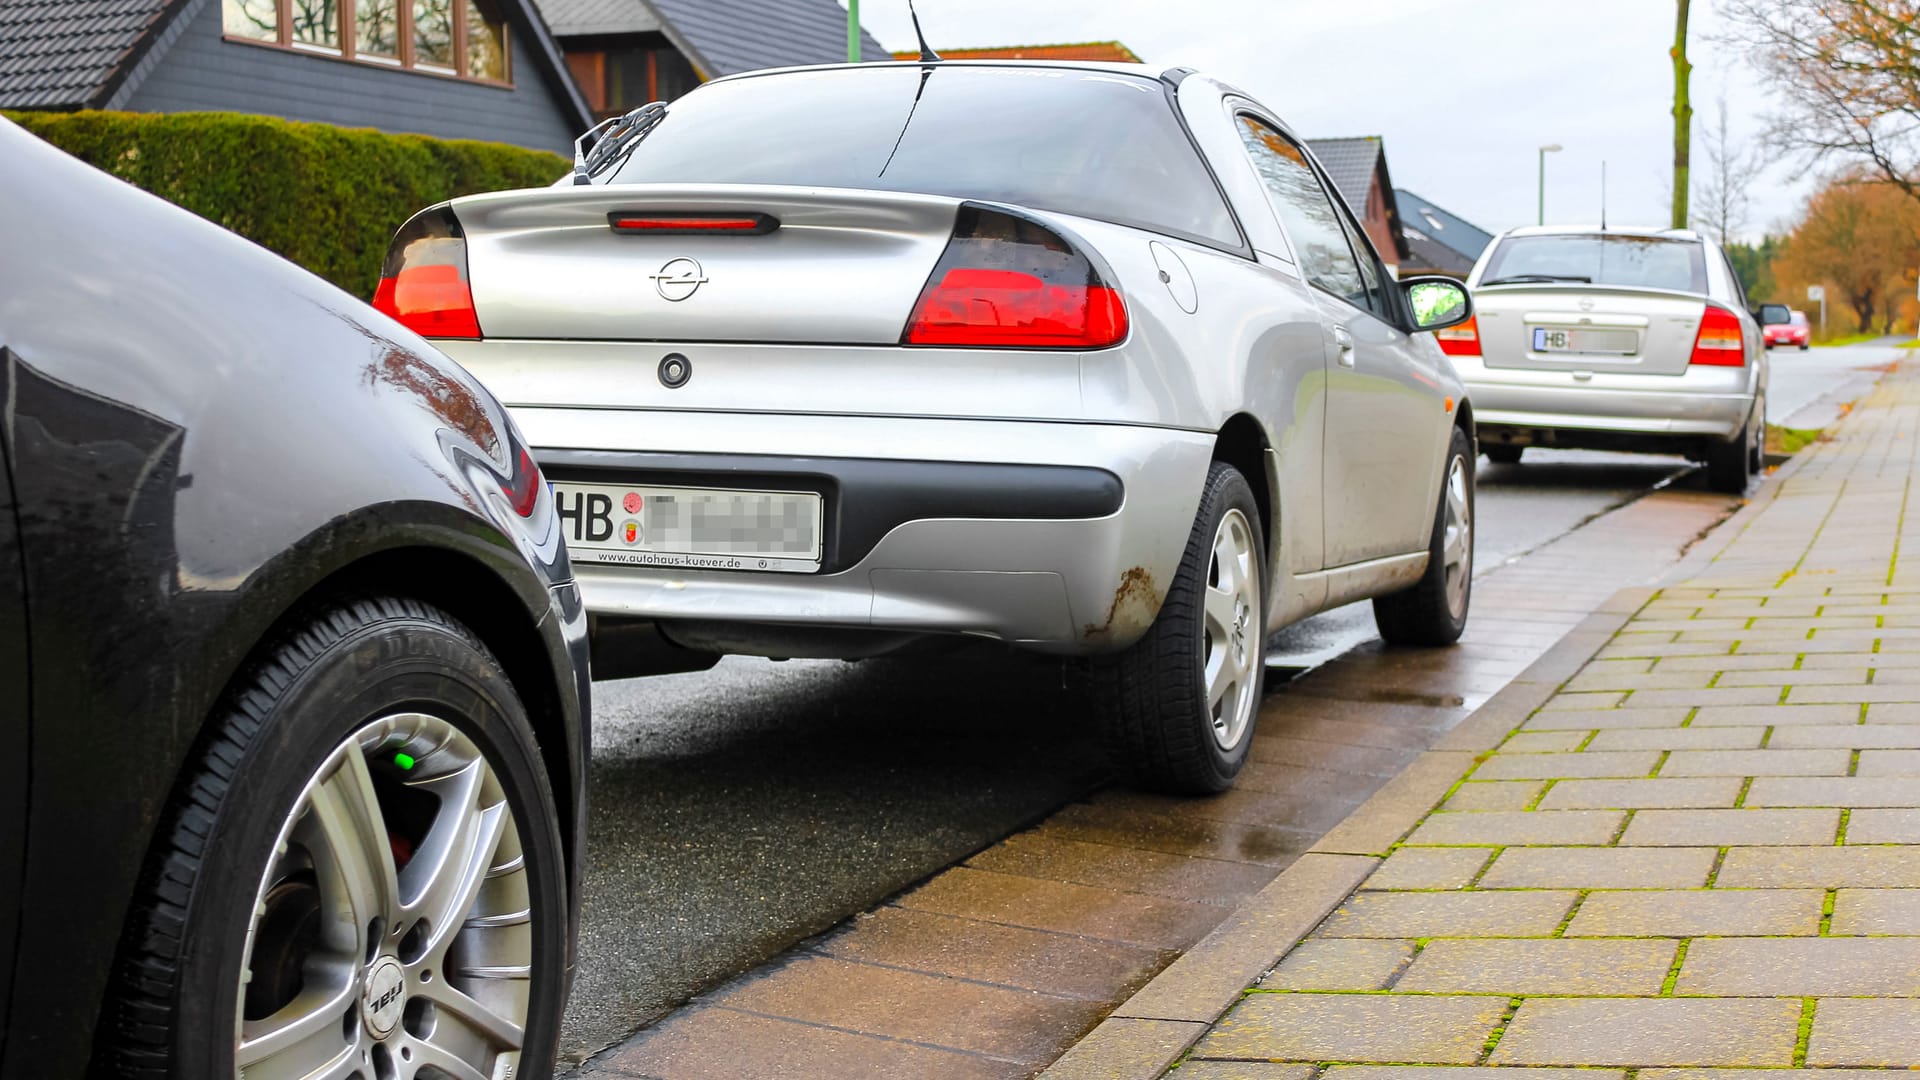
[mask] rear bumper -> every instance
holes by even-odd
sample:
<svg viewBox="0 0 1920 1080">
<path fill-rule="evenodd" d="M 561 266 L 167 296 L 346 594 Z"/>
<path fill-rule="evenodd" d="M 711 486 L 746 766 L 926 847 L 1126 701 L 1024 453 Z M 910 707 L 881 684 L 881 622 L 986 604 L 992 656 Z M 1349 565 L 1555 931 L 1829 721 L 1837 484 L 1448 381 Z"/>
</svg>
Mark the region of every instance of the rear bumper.
<svg viewBox="0 0 1920 1080">
<path fill-rule="evenodd" d="M 965 633 L 1063 654 L 1102 651 L 1130 645 L 1151 624 L 1185 546 L 1212 448 L 1212 434 L 1136 426 L 903 418 L 520 409 L 514 413 L 550 478 L 583 480 L 625 477 L 722 487 L 774 483 L 818 489 L 828 501 L 822 572 L 783 574 L 599 564 L 575 556 L 574 567 L 588 611 L 598 619 L 653 622 L 668 639 L 699 649 L 792 656 L 856 654 L 885 647 L 891 637 Z"/>
<path fill-rule="evenodd" d="M 1455 358 L 1474 405 L 1476 423 L 1486 441 L 1529 445 L 1582 445 L 1596 441 L 1583 437 L 1590 432 L 1611 446 L 1641 435 L 1650 443 L 1733 439 L 1742 429 L 1754 409 L 1758 376 L 1748 368 L 1694 368 L 1679 376 L 1592 374 L 1583 379 L 1572 372 L 1490 369 L 1474 358 Z"/>
</svg>

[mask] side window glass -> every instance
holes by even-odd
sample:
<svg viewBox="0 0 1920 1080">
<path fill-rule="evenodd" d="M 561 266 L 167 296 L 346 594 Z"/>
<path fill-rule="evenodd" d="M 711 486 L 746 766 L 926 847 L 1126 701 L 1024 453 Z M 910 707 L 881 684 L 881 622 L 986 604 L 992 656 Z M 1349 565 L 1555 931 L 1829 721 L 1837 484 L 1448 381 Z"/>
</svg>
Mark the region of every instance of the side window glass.
<svg viewBox="0 0 1920 1080">
<path fill-rule="evenodd" d="M 1387 318 L 1386 299 L 1383 282 L 1385 272 L 1364 234 L 1348 213 L 1340 212 L 1339 216 L 1350 244 L 1356 255 L 1359 269 L 1367 290 L 1368 302 L 1361 305 L 1383 319 Z"/>
<path fill-rule="evenodd" d="M 1312 284 L 1364 309 L 1370 307 L 1366 283 L 1335 208 L 1307 161 L 1304 152 L 1287 138 L 1252 116 L 1238 116 L 1239 132 L 1273 206 L 1295 248 L 1304 273 Z"/>
</svg>

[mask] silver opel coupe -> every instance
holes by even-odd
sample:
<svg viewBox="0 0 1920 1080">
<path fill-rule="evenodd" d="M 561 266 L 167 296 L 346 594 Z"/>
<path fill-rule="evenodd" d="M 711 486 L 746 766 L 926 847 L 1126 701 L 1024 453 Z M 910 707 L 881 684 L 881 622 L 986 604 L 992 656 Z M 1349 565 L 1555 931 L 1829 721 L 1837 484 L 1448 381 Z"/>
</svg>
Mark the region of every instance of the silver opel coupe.
<svg viewBox="0 0 1920 1080">
<path fill-rule="evenodd" d="M 1471 315 L 1469 295 L 1454 281 L 1396 282 L 1313 158 L 1273 113 L 1236 89 L 1196 73 L 1131 66 L 927 62 L 775 70 L 713 81 L 672 104 L 638 109 L 583 138 L 574 175 L 551 188 L 470 196 L 422 211 L 396 235 L 378 303 L 447 350 L 508 403 L 553 485 L 593 627 L 596 678 L 703 668 L 721 654 L 842 658 L 876 657 L 938 636 L 975 635 L 1046 653 L 1087 657 L 1115 757 L 1137 782 L 1170 791 L 1221 791 L 1244 764 L 1260 694 L 1268 629 L 1368 596 L 1390 642 L 1450 644 L 1467 620 L 1473 530 L 1473 417 L 1465 391 L 1431 333 Z"/>
<path fill-rule="evenodd" d="M 1765 342 L 1738 277 L 1720 246 L 1695 232 L 1679 230 L 1531 227 L 1504 232 L 1489 246 L 1467 280 L 1478 309 L 1473 319 L 1438 335 L 1473 394 L 1482 449 L 1496 463 L 1517 464 L 1528 446 L 1604 449 L 1682 454 L 1707 465 L 1709 486 L 1728 493 L 1742 493 L 1763 461 L 1767 376 Z"/>
</svg>

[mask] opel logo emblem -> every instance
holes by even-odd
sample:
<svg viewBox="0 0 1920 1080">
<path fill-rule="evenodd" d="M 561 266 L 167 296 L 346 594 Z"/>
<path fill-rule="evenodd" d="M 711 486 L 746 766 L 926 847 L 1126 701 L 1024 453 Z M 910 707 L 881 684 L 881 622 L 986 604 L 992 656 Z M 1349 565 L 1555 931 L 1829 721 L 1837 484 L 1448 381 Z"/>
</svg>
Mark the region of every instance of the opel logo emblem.
<svg viewBox="0 0 1920 1080">
<path fill-rule="evenodd" d="M 702 285 L 708 281 L 699 263 L 694 259 L 682 257 L 671 260 L 651 277 L 660 296 L 671 303 L 683 301 L 694 295 Z"/>
<path fill-rule="evenodd" d="M 1582 298 L 1579 302 L 1580 308 L 1584 311 L 1590 311 L 1594 309 L 1595 305 L 1595 301 L 1590 298 Z"/>
</svg>

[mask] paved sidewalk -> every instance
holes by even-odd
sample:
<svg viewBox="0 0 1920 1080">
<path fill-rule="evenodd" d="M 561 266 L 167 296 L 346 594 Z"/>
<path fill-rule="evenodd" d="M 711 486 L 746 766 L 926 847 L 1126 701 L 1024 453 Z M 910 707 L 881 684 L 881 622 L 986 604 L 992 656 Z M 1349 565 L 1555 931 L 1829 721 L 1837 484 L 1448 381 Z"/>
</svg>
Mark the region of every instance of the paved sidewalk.
<svg viewBox="0 0 1920 1080">
<path fill-rule="evenodd" d="M 1920 1067 L 1920 560 L 1898 556 L 1920 549 L 1920 506 L 1909 526 L 1908 501 L 1920 449 L 1920 365 L 1910 363 L 1886 377 L 1829 441 L 1810 449 L 1782 482 L 1726 526 L 1733 538 L 1711 559 L 1691 559 L 1677 585 L 1627 598 L 1571 636 L 1545 677 L 1559 685 L 1517 708 L 1492 704 L 1456 729 L 1267 888 L 1263 920 L 1225 926 L 1129 1001 L 1046 1074 L 1049 1078 L 1152 1076 L 1178 1058 L 1177 1080 L 1309 1080 L 1317 1070 L 1347 1080 L 1442 1076 L 1408 1066 L 1610 1067 L 1587 1080 L 1654 1068 L 1640 1080 L 1704 1080 L 1706 1068 Z"/>
</svg>

